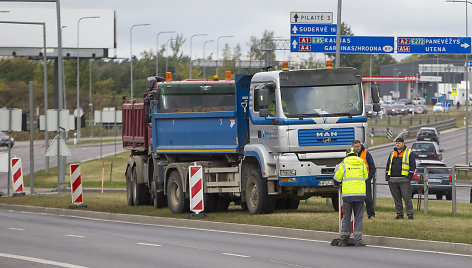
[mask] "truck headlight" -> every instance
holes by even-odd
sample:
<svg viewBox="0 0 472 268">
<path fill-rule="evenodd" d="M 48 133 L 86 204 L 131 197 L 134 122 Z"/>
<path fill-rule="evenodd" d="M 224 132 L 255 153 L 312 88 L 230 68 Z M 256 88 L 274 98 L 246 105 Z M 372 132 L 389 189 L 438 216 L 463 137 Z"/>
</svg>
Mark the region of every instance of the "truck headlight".
<svg viewBox="0 0 472 268">
<path fill-rule="evenodd" d="M 280 175 L 283 176 L 296 176 L 296 170 L 292 169 L 288 169 L 290 170 L 280 170 Z"/>
</svg>

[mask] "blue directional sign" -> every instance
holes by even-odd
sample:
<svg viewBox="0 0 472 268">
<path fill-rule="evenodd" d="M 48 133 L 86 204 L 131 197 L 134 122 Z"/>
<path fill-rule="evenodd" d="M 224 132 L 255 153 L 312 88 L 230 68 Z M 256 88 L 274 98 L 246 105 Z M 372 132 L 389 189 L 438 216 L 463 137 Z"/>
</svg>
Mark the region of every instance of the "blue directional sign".
<svg viewBox="0 0 472 268">
<path fill-rule="evenodd" d="M 394 37 L 385 37 L 363 36 L 342 36 L 341 39 L 340 53 L 375 54 L 379 54 L 394 53 Z M 290 44 L 291 52 L 311 52 L 332 53 L 336 52 L 336 36 L 291 36 Z"/>
<path fill-rule="evenodd" d="M 336 30 L 337 25 L 335 24 L 302 24 L 292 23 L 290 27 L 291 36 L 292 35 L 336 35 Z"/>
<path fill-rule="evenodd" d="M 472 61 L 468 61 L 467 63 L 467 67 L 472 67 Z"/>
<path fill-rule="evenodd" d="M 471 37 L 397 37 L 397 53 L 418 54 L 471 54 Z"/>
</svg>

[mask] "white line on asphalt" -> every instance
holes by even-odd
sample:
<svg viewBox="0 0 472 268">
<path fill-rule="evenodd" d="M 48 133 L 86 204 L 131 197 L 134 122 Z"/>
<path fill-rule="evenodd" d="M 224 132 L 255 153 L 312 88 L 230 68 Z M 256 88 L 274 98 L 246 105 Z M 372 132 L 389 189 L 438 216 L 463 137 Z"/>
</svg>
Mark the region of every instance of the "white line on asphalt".
<svg viewBox="0 0 472 268">
<path fill-rule="evenodd" d="M 22 231 L 25 230 L 21 228 L 17 228 L 11 227 L 7 229 L 12 230 Z"/>
<path fill-rule="evenodd" d="M 51 261 L 43 259 L 36 258 L 24 256 L 8 254 L 6 253 L 0 253 L 0 257 L 16 259 L 26 261 L 44 264 L 51 265 L 60 266 L 58 267 L 77 268 L 88 268 L 84 266 L 75 265 L 66 263 Z"/>
<path fill-rule="evenodd" d="M 250 256 L 236 254 L 228 253 L 220 253 L 223 255 L 234 256 L 236 257 L 249 258 Z"/>
<path fill-rule="evenodd" d="M 472 255 L 462 254 L 452 253 L 436 251 L 424 250 L 411 249 L 401 248 L 392 247 L 382 246 L 368 245 L 368 247 L 377 248 L 391 249 L 395 250 L 408 251 L 425 253 L 429 253 L 438 254 L 455 256 L 468 257 L 472 257 Z"/>
<path fill-rule="evenodd" d="M 80 238 L 84 238 L 84 236 L 76 235 L 66 234 L 65 236 L 69 237 Z"/>
<path fill-rule="evenodd" d="M 155 244 L 141 243 L 136 243 L 139 245 L 148 246 L 157 247 L 161 247 L 162 245 Z"/>
<path fill-rule="evenodd" d="M 269 261 L 274 263 L 279 264 L 290 266 L 297 267 L 301 267 L 303 268 L 307 266 L 303 266 L 289 263 L 277 261 L 278 260 L 269 260 Z"/>
</svg>

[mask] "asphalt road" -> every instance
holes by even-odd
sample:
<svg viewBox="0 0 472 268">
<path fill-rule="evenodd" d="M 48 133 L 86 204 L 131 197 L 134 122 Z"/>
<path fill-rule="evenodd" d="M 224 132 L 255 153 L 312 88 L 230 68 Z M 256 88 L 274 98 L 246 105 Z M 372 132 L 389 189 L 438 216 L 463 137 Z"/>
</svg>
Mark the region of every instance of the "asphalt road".
<svg viewBox="0 0 472 268">
<path fill-rule="evenodd" d="M 456 164 L 465 164 L 465 128 L 452 131 L 451 130 L 440 133 L 440 148 L 444 149 L 442 161 L 447 165 L 452 167 Z M 387 185 L 379 185 L 382 184 L 386 184 L 385 177 L 385 167 L 390 153 L 393 149 L 393 145 L 390 147 L 371 150 L 370 151 L 374 159 L 377 169 L 376 177 L 379 184 L 377 188 L 378 192 L 377 197 L 391 197 L 391 195 Z M 457 194 L 456 198 L 457 202 L 470 202 L 470 188 L 457 187 Z M 472 160 L 472 150 L 469 150 L 469 159 Z M 406 142 L 407 146 L 411 146 L 412 142 Z M 435 199 L 435 195 L 430 195 L 429 198 Z M 472 147 L 472 141 L 469 141 L 469 146 Z M 472 128 L 469 128 L 469 133 L 472 133 Z M 442 200 L 445 202 L 452 202 L 450 201 Z M 470 181 L 466 184 L 470 185 Z"/>
<path fill-rule="evenodd" d="M 72 155 L 67 158 L 67 163 L 71 163 L 82 162 L 91 159 L 100 157 L 100 144 L 86 144 L 80 145 L 72 145 L 68 147 Z M 22 166 L 23 174 L 26 175 L 30 173 L 30 147 L 29 142 L 17 142 L 11 151 L 11 157 L 18 156 L 22 159 Z M 44 141 L 34 143 L 34 171 L 45 170 L 45 150 Z M 115 143 L 103 143 L 102 150 L 102 154 L 103 156 L 115 153 Z M 0 173 L 0 192 L 7 193 L 7 173 Z M 49 157 L 49 167 L 57 167 L 57 157 Z M 118 139 L 116 146 L 116 152 L 119 153 L 124 151 L 121 143 Z M 1 147 L 0 153 L 7 153 L 7 149 Z"/>
<path fill-rule="evenodd" d="M 382 247 L 348 248 L 332 247 L 328 242 L 320 241 L 228 232 L 138 224 L 39 214 L 0 211 L 0 267 L 191 267 L 385 267 L 449 267 L 452 263 L 456 267 L 469 267 L 472 260 L 472 256 Z"/>
</svg>

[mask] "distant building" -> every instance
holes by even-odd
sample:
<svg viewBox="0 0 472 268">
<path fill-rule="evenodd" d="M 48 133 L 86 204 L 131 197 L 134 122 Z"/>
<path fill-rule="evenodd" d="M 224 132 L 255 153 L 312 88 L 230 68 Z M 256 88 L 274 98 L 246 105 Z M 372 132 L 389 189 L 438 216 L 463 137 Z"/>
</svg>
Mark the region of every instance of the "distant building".
<svg viewBox="0 0 472 268">
<path fill-rule="evenodd" d="M 399 77 L 410 76 L 412 80 L 417 80 L 416 77 L 419 77 L 418 81 L 399 81 L 379 82 L 380 94 L 381 98 L 389 99 L 391 95 L 393 100 L 400 99 L 411 99 L 415 97 L 425 97 L 428 104 L 436 102 L 438 98 L 446 100 L 451 100 L 455 105 L 458 100 L 461 104 L 465 104 L 466 97 L 465 68 L 465 60 L 433 58 L 411 62 L 380 66 L 380 76 L 388 76 Z M 472 92 L 469 85 L 469 93 Z"/>
</svg>

